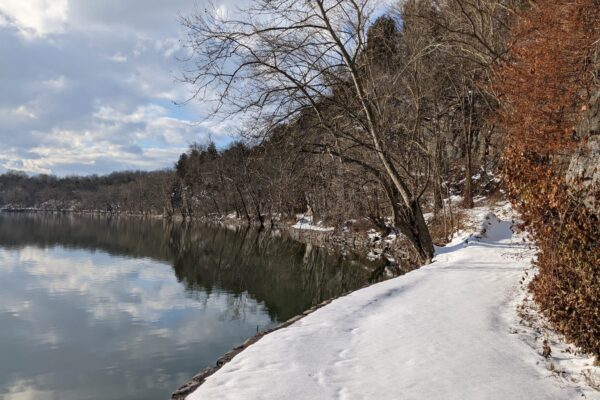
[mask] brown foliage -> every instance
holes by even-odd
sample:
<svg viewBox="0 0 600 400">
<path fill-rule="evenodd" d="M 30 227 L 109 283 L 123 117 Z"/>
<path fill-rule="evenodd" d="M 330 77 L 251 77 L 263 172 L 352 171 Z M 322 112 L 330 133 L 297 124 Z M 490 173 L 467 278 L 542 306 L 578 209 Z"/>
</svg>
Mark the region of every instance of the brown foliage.
<svg viewBox="0 0 600 400">
<path fill-rule="evenodd" d="M 498 78 L 493 88 L 501 98 L 503 106 L 498 121 L 506 133 L 506 146 L 504 156 L 504 171 L 510 197 L 522 213 L 525 224 L 539 248 L 537 262 L 539 274 L 533 282 L 532 287 L 536 299 L 555 326 L 571 340 L 588 351 L 600 356 L 600 251 L 597 244 L 600 234 L 597 211 L 585 207 L 577 196 L 576 189 L 567 185 L 565 176 L 571 154 L 587 140 L 576 133 L 575 128 L 593 92 L 599 90 L 594 77 L 598 68 L 588 61 L 600 36 L 600 5 L 593 0 L 545 0 L 536 2 L 521 16 L 514 29 L 509 59 L 498 71 Z"/>
</svg>

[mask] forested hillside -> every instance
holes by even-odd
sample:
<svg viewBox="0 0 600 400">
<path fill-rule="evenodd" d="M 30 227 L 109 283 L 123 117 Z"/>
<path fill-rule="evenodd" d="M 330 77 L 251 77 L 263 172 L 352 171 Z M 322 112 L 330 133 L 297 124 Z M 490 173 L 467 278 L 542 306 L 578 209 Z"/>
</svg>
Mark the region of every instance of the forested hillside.
<svg viewBox="0 0 600 400">
<path fill-rule="evenodd" d="M 586 350 L 600 355 L 600 260 L 598 219 L 600 103 L 600 4 L 597 0 L 553 1 L 487 0 L 409 0 L 387 9 L 375 0 L 330 1 L 254 0 L 241 19 L 230 19 L 217 10 L 202 10 L 181 20 L 188 34 L 186 42 L 190 55 L 183 78 L 198 99 L 215 105 L 215 117 L 240 120 L 242 135 L 228 147 L 218 150 L 213 143 L 195 144 L 176 161 L 173 171 L 113 174 L 106 177 L 28 177 L 11 172 L 0 177 L 0 205 L 8 206 L 179 215 L 192 218 L 232 216 L 261 226 L 294 220 L 301 213 L 341 230 L 355 220 L 366 219 L 381 229 L 401 235 L 422 264 L 430 262 L 434 253 L 432 226 L 443 227 L 447 237 L 454 226 L 453 206 L 472 208 L 475 196 L 489 194 L 501 188 L 523 215 L 524 224 L 539 247 L 539 274 L 532 286 L 540 305 L 560 330 Z"/>
</svg>

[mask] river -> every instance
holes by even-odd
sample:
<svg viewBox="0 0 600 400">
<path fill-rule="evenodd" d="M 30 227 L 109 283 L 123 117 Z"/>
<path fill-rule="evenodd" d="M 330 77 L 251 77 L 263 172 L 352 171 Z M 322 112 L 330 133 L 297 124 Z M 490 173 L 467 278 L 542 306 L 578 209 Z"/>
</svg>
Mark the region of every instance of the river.
<svg viewBox="0 0 600 400">
<path fill-rule="evenodd" d="M 38 400 L 110 400 L 123 399 L 164 400 L 179 386 L 200 370 L 213 364 L 221 355 L 257 332 L 274 326 L 323 301 L 377 280 L 381 265 L 349 254 L 330 254 L 319 248 L 303 244 L 269 230 L 260 231 L 246 228 L 229 228 L 200 224 L 172 223 L 160 220 L 64 214 L 0 213 L 0 398 L 7 400 L 33 399 Z"/>
</svg>

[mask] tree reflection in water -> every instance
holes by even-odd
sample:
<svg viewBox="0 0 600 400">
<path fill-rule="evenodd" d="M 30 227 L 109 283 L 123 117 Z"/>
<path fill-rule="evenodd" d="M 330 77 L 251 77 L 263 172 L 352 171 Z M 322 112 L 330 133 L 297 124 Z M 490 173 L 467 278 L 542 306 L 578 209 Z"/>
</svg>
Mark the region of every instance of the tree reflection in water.
<svg viewBox="0 0 600 400">
<path fill-rule="evenodd" d="M 271 318 L 276 321 L 284 321 L 323 301 L 358 288 L 381 278 L 382 262 L 371 262 L 352 254 L 330 254 L 322 248 L 298 242 L 269 230 L 259 230 L 247 227 L 228 228 L 210 224 L 169 222 L 164 220 L 65 214 L 0 214 L 0 244 L 5 247 L 20 248 L 31 245 L 42 247 L 60 246 L 70 248 L 105 251 L 112 255 L 138 258 L 145 257 L 170 263 L 178 280 L 184 285 L 189 295 L 201 301 L 215 289 L 232 293 L 229 311 L 232 318 L 239 318 L 244 311 L 244 296 L 248 296 L 265 305 Z"/>
</svg>

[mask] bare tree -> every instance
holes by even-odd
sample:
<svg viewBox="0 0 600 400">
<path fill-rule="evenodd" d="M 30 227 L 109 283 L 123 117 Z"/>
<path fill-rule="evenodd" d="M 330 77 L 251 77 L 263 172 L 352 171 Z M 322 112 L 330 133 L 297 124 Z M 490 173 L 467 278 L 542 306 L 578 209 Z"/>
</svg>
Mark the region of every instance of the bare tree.
<svg viewBox="0 0 600 400">
<path fill-rule="evenodd" d="M 243 115 L 258 122 L 257 129 L 265 129 L 310 113 L 324 134 L 324 138 L 317 148 L 342 162 L 357 164 L 382 184 L 396 212 L 395 223 L 414 246 L 423 262 L 430 262 L 433 255 L 432 241 L 420 207 L 420 200 L 429 179 L 427 154 L 420 140 L 419 126 L 407 126 L 397 119 L 392 105 L 404 101 L 404 96 L 419 95 L 414 93 L 399 94 L 394 84 L 403 77 L 403 71 L 371 67 L 372 58 L 367 56 L 368 33 L 380 2 L 368 0 L 255 0 L 250 7 L 238 13 L 240 19 L 226 17 L 214 9 L 184 19 L 182 24 L 190 30 L 188 44 L 193 56 L 184 79 L 195 87 L 194 96 L 215 103 L 215 112 L 224 115 Z M 392 149 L 405 149 L 404 154 L 392 153 Z M 376 75 L 382 72 L 388 73 L 384 81 Z M 413 164 L 419 164 L 420 170 L 415 170 Z"/>
<path fill-rule="evenodd" d="M 490 79 L 494 71 L 492 67 L 504 59 L 507 53 L 507 40 L 511 20 L 524 1 L 520 0 L 402 0 L 404 18 L 411 29 L 418 30 L 422 37 L 432 38 L 431 46 L 435 49 L 432 70 L 442 65 L 444 69 L 439 71 L 437 86 L 445 92 L 445 115 L 453 119 L 450 131 L 445 135 L 452 135 L 454 130 L 461 139 L 464 165 L 463 205 L 469 208 L 473 207 L 473 178 L 476 146 L 482 141 L 489 143 L 490 136 L 494 131 L 493 127 L 484 126 L 485 115 L 493 113 L 498 104 L 498 100 L 493 93 L 488 91 Z"/>
</svg>

